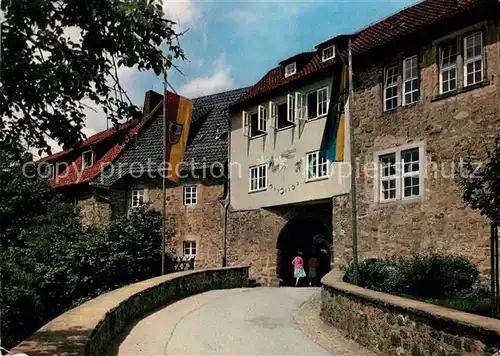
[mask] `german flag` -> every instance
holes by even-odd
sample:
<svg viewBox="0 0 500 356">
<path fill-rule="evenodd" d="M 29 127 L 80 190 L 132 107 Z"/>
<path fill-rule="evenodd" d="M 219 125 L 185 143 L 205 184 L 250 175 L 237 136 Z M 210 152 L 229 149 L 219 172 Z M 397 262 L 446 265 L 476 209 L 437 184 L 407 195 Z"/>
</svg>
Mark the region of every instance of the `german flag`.
<svg viewBox="0 0 500 356">
<path fill-rule="evenodd" d="M 164 118 L 166 122 L 167 133 L 165 138 L 166 152 L 165 163 L 167 171 L 167 178 L 175 183 L 179 183 L 179 175 L 184 157 L 190 127 L 192 112 L 192 101 L 171 92 L 167 91 L 165 96 L 167 99 L 164 108 Z"/>
</svg>

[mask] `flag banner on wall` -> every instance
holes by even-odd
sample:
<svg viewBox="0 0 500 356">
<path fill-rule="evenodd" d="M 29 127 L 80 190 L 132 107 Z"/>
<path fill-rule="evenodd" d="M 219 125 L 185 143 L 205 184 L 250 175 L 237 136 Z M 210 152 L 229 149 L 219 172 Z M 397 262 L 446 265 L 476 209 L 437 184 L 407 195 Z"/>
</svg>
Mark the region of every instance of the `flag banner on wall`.
<svg viewBox="0 0 500 356">
<path fill-rule="evenodd" d="M 326 152 L 326 158 L 330 161 L 344 161 L 344 151 L 345 139 L 344 135 L 345 121 L 345 105 L 347 101 L 348 89 L 347 81 L 348 71 L 347 66 L 343 63 L 338 74 L 334 75 L 332 89 L 329 112 L 326 123 L 321 145 L 321 149 Z"/>
<path fill-rule="evenodd" d="M 175 183 L 179 183 L 179 177 L 182 161 L 183 163 L 185 149 L 186 149 L 192 114 L 192 101 L 186 98 L 167 91 L 166 95 L 167 99 L 167 114 L 165 115 L 167 132 L 165 139 L 166 141 L 166 153 L 165 162 L 167 170 L 167 178 Z"/>
</svg>

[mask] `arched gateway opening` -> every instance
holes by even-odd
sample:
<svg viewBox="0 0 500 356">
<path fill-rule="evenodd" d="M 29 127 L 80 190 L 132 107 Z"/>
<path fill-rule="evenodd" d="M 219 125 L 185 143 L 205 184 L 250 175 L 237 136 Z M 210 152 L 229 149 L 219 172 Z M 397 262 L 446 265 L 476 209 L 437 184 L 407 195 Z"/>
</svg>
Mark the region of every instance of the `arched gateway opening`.
<svg viewBox="0 0 500 356">
<path fill-rule="evenodd" d="M 308 273 L 307 262 L 308 258 L 314 253 L 319 262 L 319 267 L 317 271 L 317 282 L 330 270 L 331 247 L 332 239 L 327 228 L 320 220 L 313 218 L 304 218 L 298 217 L 291 220 L 284 226 L 279 235 L 277 241 L 277 277 L 282 279 L 282 284 L 286 286 L 291 286 L 295 284 L 293 276 L 293 267 L 291 263 L 299 250 L 303 253 L 306 274 Z M 309 283 L 307 277 L 305 282 Z"/>
</svg>

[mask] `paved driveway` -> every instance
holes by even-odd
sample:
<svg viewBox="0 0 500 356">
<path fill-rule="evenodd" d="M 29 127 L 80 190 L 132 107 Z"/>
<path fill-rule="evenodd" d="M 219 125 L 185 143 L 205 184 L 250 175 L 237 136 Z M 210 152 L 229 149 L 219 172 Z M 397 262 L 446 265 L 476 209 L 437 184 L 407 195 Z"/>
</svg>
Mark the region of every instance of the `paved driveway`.
<svg viewBox="0 0 500 356">
<path fill-rule="evenodd" d="M 248 289 L 220 290 L 203 293 L 172 304 L 144 318 L 133 325 L 124 333 L 123 337 L 110 347 L 109 355 L 335 355 L 371 355 L 352 341 L 345 339 L 335 331 L 327 331 L 323 340 L 316 335 L 323 326 L 315 326 L 318 310 L 312 303 L 317 306 L 319 295 L 319 288 L 252 288 Z"/>
</svg>

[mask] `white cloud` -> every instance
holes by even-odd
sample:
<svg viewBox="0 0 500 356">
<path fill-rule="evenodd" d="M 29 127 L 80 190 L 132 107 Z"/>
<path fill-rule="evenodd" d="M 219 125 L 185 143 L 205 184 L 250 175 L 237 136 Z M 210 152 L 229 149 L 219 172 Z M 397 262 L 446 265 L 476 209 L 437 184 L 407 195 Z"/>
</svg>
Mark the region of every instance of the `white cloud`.
<svg viewBox="0 0 500 356">
<path fill-rule="evenodd" d="M 180 29 L 185 29 L 184 27 L 200 19 L 202 13 L 201 9 L 195 1 L 191 0 L 163 0 L 163 10 L 167 19 L 176 22 Z"/>
<path fill-rule="evenodd" d="M 189 98 L 207 95 L 227 90 L 234 88 L 234 82 L 231 76 L 231 68 L 225 64 L 223 60 L 219 59 L 215 64 L 213 73 L 207 76 L 195 78 L 190 81 L 179 90 L 180 94 Z"/>
</svg>

